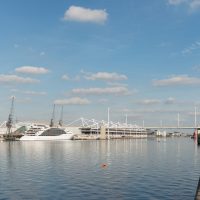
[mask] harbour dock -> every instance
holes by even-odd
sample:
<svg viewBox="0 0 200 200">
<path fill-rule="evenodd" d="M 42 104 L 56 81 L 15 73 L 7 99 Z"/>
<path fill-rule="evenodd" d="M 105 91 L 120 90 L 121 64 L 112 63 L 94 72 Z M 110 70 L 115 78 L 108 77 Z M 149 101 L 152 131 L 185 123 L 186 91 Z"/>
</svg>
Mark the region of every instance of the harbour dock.
<svg viewBox="0 0 200 200">
<path fill-rule="evenodd" d="M 113 139 L 134 138 L 147 138 L 147 129 L 146 129 L 135 124 L 121 123 L 117 122 L 117 123 L 112 122 L 98 121 L 93 119 L 91 120 L 81 118 L 67 125 L 66 126 L 68 130 L 73 132 L 75 135 L 73 139 L 76 140 L 100 140 Z M 77 124 L 73 123 L 76 122 L 81 122 Z"/>
<path fill-rule="evenodd" d="M 2 134 L 4 135 L 0 135 L 0 141 L 14 141 L 19 140 L 19 138 L 23 135 L 21 134 Z"/>
<path fill-rule="evenodd" d="M 96 135 L 91 135 L 81 134 L 77 134 L 79 135 L 75 135 L 73 138 L 73 140 L 100 140 L 115 139 L 130 139 L 143 138 L 147 138 L 147 135 L 121 135 L 123 134 L 119 135 L 113 135 L 108 138 L 108 136 L 106 135 L 100 135 L 102 134 Z"/>
<path fill-rule="evenodd" d="M 200 200 L 200 177 L 199 180 L 196 192 L 195 199 L 196 200 Z"/>
<path fill-rule="evenodd" d="M 145 138 L 147 137 L 147 133 L 146 129 L 141 128 L 129 127 L 109 127 L 109 128 L 105 126 L 94 127 L 88 126 L 86 127 L 79 127 L 75 132 L 74 130 L 75 135 L 73 139 L 76 140 L 97 140 L 116 139 L 135 138 Z"/>
</svg>

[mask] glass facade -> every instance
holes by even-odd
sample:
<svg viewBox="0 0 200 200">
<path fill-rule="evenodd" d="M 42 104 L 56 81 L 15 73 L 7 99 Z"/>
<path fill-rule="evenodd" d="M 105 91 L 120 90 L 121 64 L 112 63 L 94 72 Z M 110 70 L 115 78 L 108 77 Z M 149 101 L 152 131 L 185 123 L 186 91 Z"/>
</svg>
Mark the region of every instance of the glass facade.
<svg viewBox="0 0 200 200">
<path fill-rule="evenodd" d="M 67 134 L 66 133 L 64 130 L 57 128 L 53 128 L 49 129 L 43 132 L 40 136 L 58 136 L 63 134 Z"/>
</svg>

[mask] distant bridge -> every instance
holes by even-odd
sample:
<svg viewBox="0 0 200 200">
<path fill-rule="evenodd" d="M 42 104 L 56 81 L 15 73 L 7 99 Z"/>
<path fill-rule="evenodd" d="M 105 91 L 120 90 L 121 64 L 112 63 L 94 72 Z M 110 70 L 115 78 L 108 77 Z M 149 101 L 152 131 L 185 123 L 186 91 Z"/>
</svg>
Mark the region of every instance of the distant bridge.
<svg viewBox="0 0 200 200">
<path fill-rule="evenodd" d="M 146 126 L 143 128 L 150 129 L 194 129 L 198 127 L 190 126 L 178 126 L 180 127 L 176 126 L 161 126 L 163 127 L 159 126 Z"/>
</svg>

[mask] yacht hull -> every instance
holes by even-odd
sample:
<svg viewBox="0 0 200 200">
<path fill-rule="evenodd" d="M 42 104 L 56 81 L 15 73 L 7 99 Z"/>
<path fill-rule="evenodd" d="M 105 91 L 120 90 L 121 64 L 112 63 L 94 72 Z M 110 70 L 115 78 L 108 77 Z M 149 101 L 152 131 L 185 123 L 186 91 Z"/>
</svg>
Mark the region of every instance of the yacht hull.
<svg viewBox="0 0 200 200">
<path fill-rule="evenodd" d="M 74 135 L 75 134 L 62 134 L 64 135 L 54 136 L 36 136 L 38 135 L 34 136 L 30 136 L 26 135 L 21 137 L 20 140 L 21 141 L 48 141 L 57 140 L 55 141 L 62 140 L 72 140 Z"/>
</svg>

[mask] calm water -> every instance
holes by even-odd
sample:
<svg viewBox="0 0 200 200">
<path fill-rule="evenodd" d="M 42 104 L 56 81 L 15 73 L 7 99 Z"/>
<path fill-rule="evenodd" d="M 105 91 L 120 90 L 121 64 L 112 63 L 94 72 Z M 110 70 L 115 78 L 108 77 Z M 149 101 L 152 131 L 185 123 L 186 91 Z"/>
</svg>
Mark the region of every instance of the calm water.
<svg viewBox="0 0 200 200">
<path fill-rule="evenodd" d="M 197 184 L 200 173 L 200 150 L 190 138 L 171 138 L 164 140 L 151 139 L 125 140 L 101 141 L 73 141 L 51 142 L 0 142 L 0 199 L 11 199 L 15 200 L 28 199 L 88 199 L 160 199 L 176 199 L 185 200 L 193 199 L 195 194 Z M 106 168 L 100 167 L 104 163 L 108 164 Z"/>
</svg>

